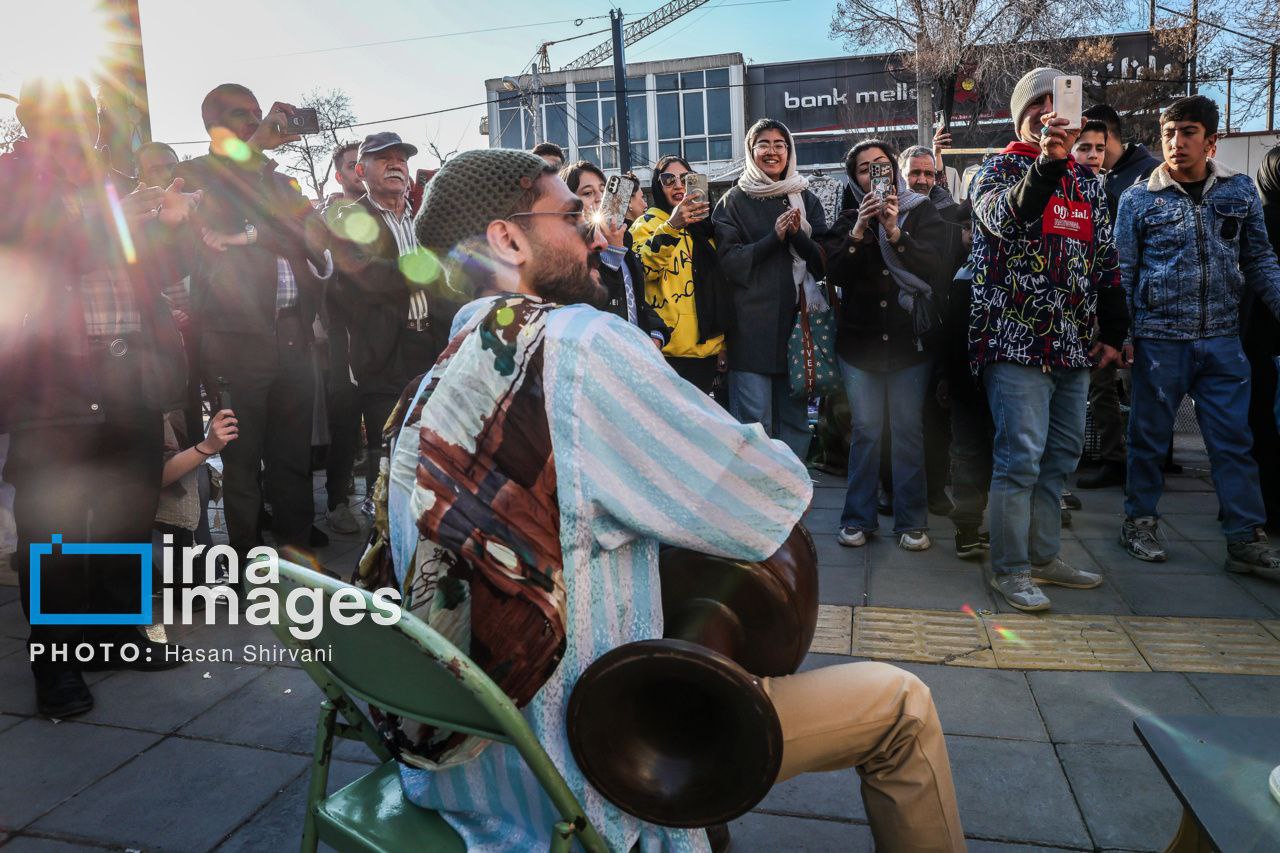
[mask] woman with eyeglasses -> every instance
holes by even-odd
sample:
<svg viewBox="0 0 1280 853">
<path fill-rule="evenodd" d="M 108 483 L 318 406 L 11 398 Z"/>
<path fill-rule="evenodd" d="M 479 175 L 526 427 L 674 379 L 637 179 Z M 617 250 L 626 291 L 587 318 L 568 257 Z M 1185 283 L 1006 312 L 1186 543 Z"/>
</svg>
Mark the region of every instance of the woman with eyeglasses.
<svg viewBox="0 0 1280 853">
<path fill-rule="evenodd" d="M 877 502 L 882 434 L 886 413 L 890 423 L 894 526 L 900 548 L 915 551 L 929 549 L 926 476 L 924 467 L 923 406 L 932 370 L 931 344 L 940 330 L 935 300 L 947 260 L 940 250 L 946 239 L 945 226 L 932 201 L 908 187 L 899 170 L 895 151 L 885 142 L 873 139 L 855 144 L 845 159 L 850 182 L 845 191 L 843 210 L 825 241 L 830 282 L 840 286 L 843 294 L 837 330 L 837 352 L 852 414 L 847 493 L 837 538 L 841 546 L 860 547 L 878 527 Z"/>
<path fill-rule="evenodd" d="M 692 172 L 687 161 L 677 155 L 660 158 L 653 171 L 652 188 L 653 205 L 631 226 L 632 243 L 645 269 L 646 299 L 673 332 L 663 351 L 667 361 L 679 375 L 706 393 L 711 393 L 724 347 L 723 330 L 716 303 L 722 280 L 714 242 L 714 228 L 709 221 L 710 201 L 699 194 L 686 195 L 685 176 Z"/>
<path fill-rule="evenodd" d="M 824 278 L 824 255 L 818 243 L 826 234 L 825 214 L 820 200 L 807 188 L 809 180 L 798 173 L 791 132 L 777 120 L 763 119 L 752 125 L 745 138 L 748 155 L 738 183 L 721 199 L 713 212 L 717 250 L 731 302 L 726 338 L 729 372 L 730 412 L 742 423 L 760 422 L 771 436 L 782 439 L 802 461 L 806 458 L 810 441 L 806 398 L 791 396 L 787 360 L 788 342 L 797 317 L 801 287 L 817 292 L 815 282 Z"/>
</svg>

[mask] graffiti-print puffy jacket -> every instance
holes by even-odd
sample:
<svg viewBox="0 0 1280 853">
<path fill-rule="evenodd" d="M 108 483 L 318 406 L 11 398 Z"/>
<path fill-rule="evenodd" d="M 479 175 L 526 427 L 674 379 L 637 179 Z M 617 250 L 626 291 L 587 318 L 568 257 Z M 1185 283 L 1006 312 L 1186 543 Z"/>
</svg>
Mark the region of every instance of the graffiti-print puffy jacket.
<svg viewBox="0 0 1280 853">
<path fill-rule="evenodd" d="M 974 179 L 970 194 L 976 224 L 969 264 L 974 271 L 969 336 L 971 368 L 978 373 L 988 363 L 1005 362 L 1052 368 L 1082 368 L 1090 366 L 1089 351 L 1097 339 L 1117 348 L 1122 345 L 1127 329 L 1127 314 L 1119 281 L 1118 262 L 1104 190 L 1095 176 L 1070 160 L 1037 162 L 1038 147 L 1017 141 L 986 161 Z M 1044 231 L 1045 214 L 1052 202 L 1069 202 L 1087 217 L 1088 239 Z"/>
<path fill-rule="evenodd" d="M 1280 317 L 1280 267 L 1268 240 L 1259 194 L 1252 180 L 1212 160 L 1199 205 L 1171 176 L 1163 164 L 1145 181 L 1123 192 L 1117 216 L 1117 238 L 1121 259 L 1121 280 L 1133 315 L 1133 337 L 1184 340 L 1239 334 L 1239 306 L 1245 286 L 1252 287 L 1276 316 Z"/>
</svg>

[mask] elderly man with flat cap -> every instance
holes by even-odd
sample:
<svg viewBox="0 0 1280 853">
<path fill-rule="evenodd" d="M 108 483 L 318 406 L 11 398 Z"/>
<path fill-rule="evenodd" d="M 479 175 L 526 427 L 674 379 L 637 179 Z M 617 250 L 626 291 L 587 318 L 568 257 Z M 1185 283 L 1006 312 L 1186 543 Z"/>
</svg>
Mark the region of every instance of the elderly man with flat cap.
<svg viewBox="0 0 1280 853">
<path fill-rule="evenodd" d="M 333 223 L 338 279 L 335 300 L 346 320 L 350 338 L 350 363 L 358 388 L 368 447 L 366 475 L 370 492 L 377 475 L 382 428 L 406 384 L 429 369 L 447 343 L 449 326 L 457 305 L 419 271 L 431 260 L 421 258 L 406 197 L 410 182 L 408 161 L 418 150 L 392 131 L 369 134 L 359 146 L 355 172 L 368 190 L 362 198 L 338 212 Z"/>
<path fill-rule="evenodd" d="M 802 463 L 758 424 L 742 424 L 670 368 L 643 330 L 599 308 L 605 298 L 596 263 L 606 243 L 583 213 L 583 203 L 541 158 L 525 152 L 494 149 L 466 152 L 449 161 L 430 183 L 415 227 L 420 243 L 437 254 L 453 289 L 484 296 L 459 311 L 457 332 L 429 374 L 406 389 L 390 421 L 385 515 L 361 568 L 366 584 L 399 586 L 410 609 L 470 654 L 513 698 L 611 850 L 706 850 L 707 832 L 654 826 L 622 812 L 589 784 L 572 756 L 565 727 L 568 699 L 584 669 L 611 648 L 663 635 L 657 554 L 660 542 L 731 558 L 761 560 L 777 551 L 809 504 L 813 487 Z M 779 781 L 805 771 L 858 767 L 863 773 L 864 800 L 879 850 L 960 850 L 964 845 L 942 732 L 928 690 L 911 674 L 880 663 L 853 663 L 763 681 L 781 720 L 784 744 Z M 400 731 L 403 788 L 411 801 L 440 811 L 470 849 L 546 849 L 554 811 L 511 746 L 405 728 Z"/>
</svg>

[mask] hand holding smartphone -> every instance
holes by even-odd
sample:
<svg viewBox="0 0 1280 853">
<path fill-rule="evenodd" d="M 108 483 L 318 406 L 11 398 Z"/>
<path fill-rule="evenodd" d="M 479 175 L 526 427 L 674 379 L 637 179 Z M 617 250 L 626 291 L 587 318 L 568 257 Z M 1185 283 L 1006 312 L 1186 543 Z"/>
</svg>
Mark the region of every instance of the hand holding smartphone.
<svg viewBox="0 0 1280 853">
<path fill-rule="evenodd" d="M 616 175 L 609 178 L 600 204 L 599 213 L 602 224 L 606 231 L 617 231 L 623 228 L 625 221 L 625 216 L 631 199 L 638 187 L 638 181 L 627 176 Z"/>
</svg>

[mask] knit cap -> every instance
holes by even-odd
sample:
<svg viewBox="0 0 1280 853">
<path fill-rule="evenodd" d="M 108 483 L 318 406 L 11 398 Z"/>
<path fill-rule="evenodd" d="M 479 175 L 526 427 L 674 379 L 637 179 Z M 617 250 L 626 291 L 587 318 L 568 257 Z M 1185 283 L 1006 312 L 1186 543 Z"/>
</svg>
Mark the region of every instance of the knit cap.
<svg viewBox="0 0 1280 853">
<path fill-rule="evenodd" d="M 542 158 L 525 151 L 509 149 L 478 149 L 461 153 L 444 164 L 428 184 L 415 225 L 416 236 L 421 245 L 436 252 L 445 253 L 464 240 L 483 234 L 490 222 L 508 217 L 515 212 L 520 201 L 548 167 Z"/>
<path fill-rule="evenodd" d="M 1014 123 L 1015 131 L 1019 129 L 1023 115 L 1027 108 L 1053 92 L 1053 82 L 1055 77 L 1064 76 L 1064 71 L 1049 67 L 1039 67 L 1025 74 L 1014 87 L 1011 96 L 1010 115 Z"/>
</svg>

